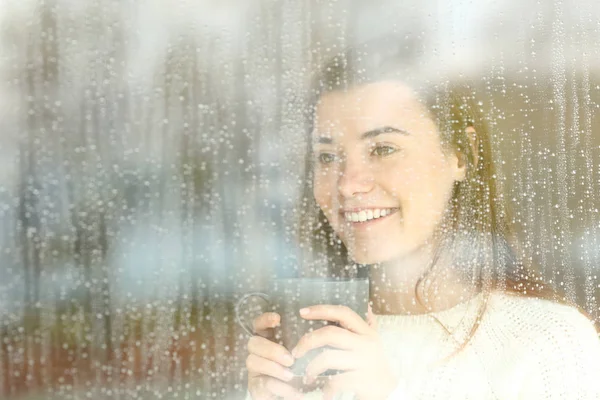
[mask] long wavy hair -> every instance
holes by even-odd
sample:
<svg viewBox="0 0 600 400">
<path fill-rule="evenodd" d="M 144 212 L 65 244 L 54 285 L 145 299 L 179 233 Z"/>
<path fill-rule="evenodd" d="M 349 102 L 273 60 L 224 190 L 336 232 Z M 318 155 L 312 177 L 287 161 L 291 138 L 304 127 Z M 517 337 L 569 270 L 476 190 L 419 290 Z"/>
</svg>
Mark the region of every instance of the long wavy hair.
<svg viewBox="0 0 600 400">
<path fill-rule="evenodd" d="M 484 302 L 464 344 L 472 337 L 484 313 L 489 294 L 496 290 L 520 296 L 536 297 L 567 304 L 565 297 L 543 281 L 541 273 L 518 257 L 519 247 L 510 225 L 510 212 L 499 192 L 488 126 L 470 84 L 456 82 L 450 83 L 446 80 L 428 81 L 426 77 L 414 74 L 403 56 L 406 52 L 402 43 L 391 40 L 380 40 L 361 45 L 336 56 L 319 71 L 313 81 L 307 118 L 309 122 L 306 144 L 305 175 L 301 201 L 300 241 L 305 253 L 304 272 L 309 275 L 325 275 L 335 277 L 353 277 L 360 273 L 360 267 L 349 259 L 347 250 L 316 203 L 313 194 L 313 161 L 310 135 L 317 103 L 322 95 L 334 91 L 344 91 L 357 86 L 381 81 L 396 80 L 408 83 L 423 103 L 439 129 L 440 141 L 445 152 L 459 152 L 466 165 L 466 179 L 455 183 L 447 212 L 436 232 L 433 257 L 414 288 L 417 300 L 423 304 L 421 294 L 426 296 L 442 255 L 450 255 L 454 267 L 461 271 L 461 277 L 478 291 L 484 293 Z M 467 127 L 474 127 L 473 137 L 468 137 Z M 478 151 L 473 151 L 472 143 Z"/>
</svg>

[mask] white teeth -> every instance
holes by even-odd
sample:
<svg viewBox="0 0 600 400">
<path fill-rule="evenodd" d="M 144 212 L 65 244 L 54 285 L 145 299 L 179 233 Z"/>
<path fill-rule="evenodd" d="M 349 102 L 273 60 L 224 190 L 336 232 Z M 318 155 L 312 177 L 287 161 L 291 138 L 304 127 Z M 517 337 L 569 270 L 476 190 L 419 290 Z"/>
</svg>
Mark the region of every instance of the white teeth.
<svg viewBox="0 0 600 400">
<path fill-rule="evenodd" d="M 370 209 L 366 210 L 362 210 L 358 212 L 345 212 L 345 218 L 347 222 L 363 222 L 374 219 L 380 218 L 392 214 L 393 210 L 391 209 Z"/>
<path fill-rule="evenodd" d="M 367 215 L 365 211 L 360 211 L 359 214 L 359 221 L 362 222 L 366 221 L 367 219 Z"/>
</svg>

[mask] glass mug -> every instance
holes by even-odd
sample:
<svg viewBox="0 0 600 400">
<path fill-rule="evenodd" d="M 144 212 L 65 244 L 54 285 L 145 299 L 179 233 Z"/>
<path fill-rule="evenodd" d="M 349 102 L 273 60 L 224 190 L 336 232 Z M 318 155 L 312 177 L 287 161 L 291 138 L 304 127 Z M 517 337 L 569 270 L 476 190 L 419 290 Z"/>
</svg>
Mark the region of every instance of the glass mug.
<svg viewBox="0 0 600 400">
<path fill-rule="evenodd" d="M 237 322 L 250 337 L 254 335 L 253 329 L 243 322 L 241 312 L 241 305 L 251 297 L 258 297 L 264 300 L 268 305 L 268 310 L 279 314 L 281 318 L 279 326 L 274 329 L 275 341 L 290 351 L 294 348 L 302 336 L 329 324 L 339 326 L 336 322 L 327 321 L 307 320 L 300 317 L 299 309 L 320 304 L 337 305 L 345 305 L 354 311 L 364 319 L 367 318 L 369 295 L 369 278 L 348 279 L 322 278 L 295 278 L 293 279 L 277 279 L 273 281 L 273 285 L 267 293 L 255 292 L 245 294 L 237 303 L 235 309 Z M 289 383 L 299 387 L 308 365 L 318 354 L 331 346 L 324 346 L 312 350 L 296 361 L 290 369 L 296 377 Z M 342 372 L 335 370 L 328 370 L 318 376 L 324 377 Z M 317 379 L 316 384 L 323 383 Z"/>
</svg>

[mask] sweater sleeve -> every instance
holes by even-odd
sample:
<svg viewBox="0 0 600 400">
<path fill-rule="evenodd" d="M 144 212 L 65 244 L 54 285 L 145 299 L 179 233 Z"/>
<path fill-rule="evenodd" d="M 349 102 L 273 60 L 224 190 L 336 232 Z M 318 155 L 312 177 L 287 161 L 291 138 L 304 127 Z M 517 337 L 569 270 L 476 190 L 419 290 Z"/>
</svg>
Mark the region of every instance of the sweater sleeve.
<svg viewBox="0 0 600 400">
<path fill-rule="evenodd" d="M 576 310 L 572 311 L 539 334 L 526 351 L 527 359 L 530 364 L 524 379 L 519 399 L 600 399 L 600 339 L 591 322 L 584 316 Z"/>
<path fill-rule="evenodd" d="M 412 398 L 408 393 L 406 386 L 404 383 L 404 381 L 400 380 L 398 384 L 392 392 L 387 398 L 387 400 L 411 400 Z"/>
<path fill-rule="evenodd" d="M 412 398 L 413 397 L 408 397 L 408 392 L 407 394 L 406 388 L 403 382 L 399 382 L 399 383 L 394 390 L 387 398 L 387 400 L 411 400 Z M 244 400 L 254 400 L 251 395 L 249 391 L 247 389 L 246 394 Z"/>
</svg>

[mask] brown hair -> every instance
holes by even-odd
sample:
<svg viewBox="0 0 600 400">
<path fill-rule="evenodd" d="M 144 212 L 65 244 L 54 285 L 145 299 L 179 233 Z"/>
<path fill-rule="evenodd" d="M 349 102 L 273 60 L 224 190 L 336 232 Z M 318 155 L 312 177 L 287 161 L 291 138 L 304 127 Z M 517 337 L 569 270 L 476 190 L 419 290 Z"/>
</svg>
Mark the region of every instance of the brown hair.
<svg viewBox="0 0 600 400">
<path fill-rule="evenodd" d="M 472 337 L 484 312 L 489 294 L 497 289 L 514 295 L 532 297 L 567 303 L 555 290 L 544 282 L 540 273 L 517 257 L 518 244 L 509 224 L 509 209 L 498 194 L 497 181 L 487 124 L 475 99 L 473 89 L 466 83 L 432 82 L 411 73 L 407 60 L 403 56 L 406 52 L 401 43 L 393 40 L 378 40 L 361 45 L 335 57 L 320 70 L 313 83 L 308 120 L 312 121 L 316 105 L 322 94 L 384 80 L 398 80 L 410 82 L 439 129 L 442 146 L 446 152 L 457 151 L 463 155 L 467 173 L 465 180 L 455 183 L 447 216 L 444 220 L 434 256 L 425 273 L 415 286 L 415 295 L 420 302 L 419 288 L 435 268 L 442 254 L 450 253 L 454 264 L 460 266 L 467 279 L 474 283 L 477 290 L 484 292 L 485 302 L 462 348 Z M 313 197 L 312 154 L 311 140 L 307 138 L 306 168 L 301 209 L 300 233 L 301 247 L 313 255 L 310 273 L 318 273 L 313 269 L 321 262 L 329 276 L 349 277 L 357 273 L 357 266 L 350 262 L 346 248 L 331 227 Z M 473 127 L 475 137 L 471 140 L 467 135 L 467 127 Z M 472 150 L 473 139 L 478 153 Z"/>
</svg>

